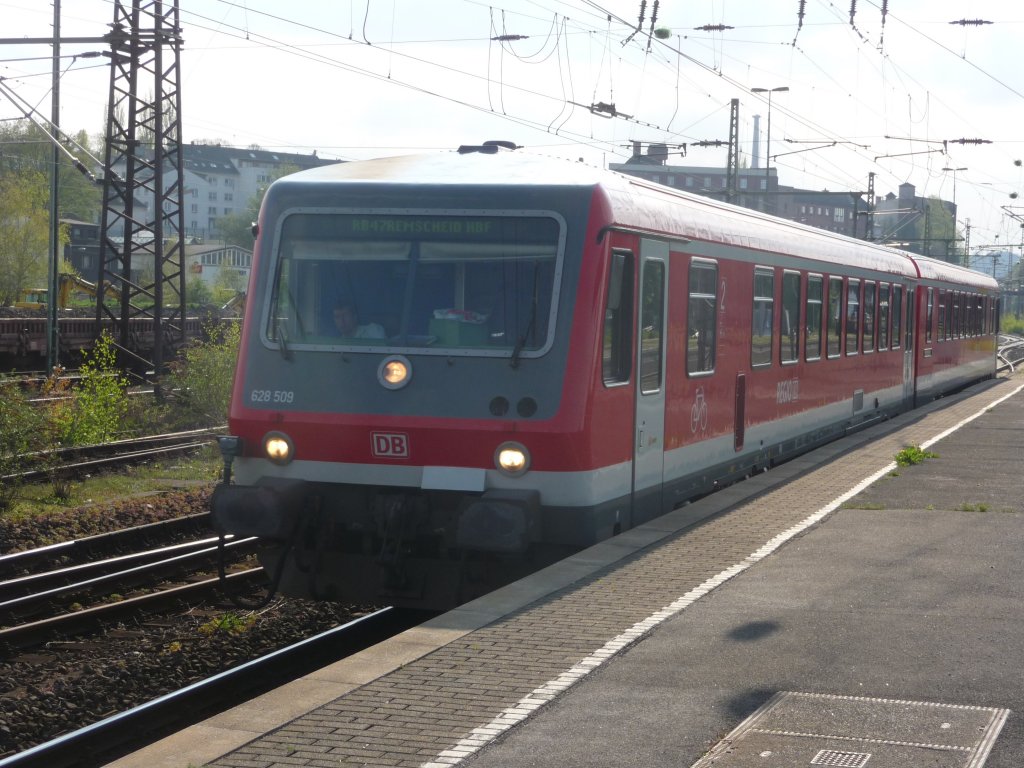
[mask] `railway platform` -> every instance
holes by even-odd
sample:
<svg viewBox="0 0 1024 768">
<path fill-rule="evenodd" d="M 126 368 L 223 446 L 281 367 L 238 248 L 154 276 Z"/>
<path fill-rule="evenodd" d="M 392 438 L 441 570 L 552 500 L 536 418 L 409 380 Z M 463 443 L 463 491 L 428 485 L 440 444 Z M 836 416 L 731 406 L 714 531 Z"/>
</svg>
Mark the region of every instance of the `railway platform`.
<svg viewBox="0 0 1024 768">
<path fill-rule="evenodd" d="M 798 766 L 1019 768 L 1024 762 L 1024 500 L 1024 376 L 984 383 L 845 438 L 623 534 L 385 642 L 114 762 L 112 768 L 282 768 L 286 766 L 648 766 L 680 768 L 787 768 Z M 914 466 L 898 467 L 893 459 L 910 445 L 935 455 Z"/>
</svg>

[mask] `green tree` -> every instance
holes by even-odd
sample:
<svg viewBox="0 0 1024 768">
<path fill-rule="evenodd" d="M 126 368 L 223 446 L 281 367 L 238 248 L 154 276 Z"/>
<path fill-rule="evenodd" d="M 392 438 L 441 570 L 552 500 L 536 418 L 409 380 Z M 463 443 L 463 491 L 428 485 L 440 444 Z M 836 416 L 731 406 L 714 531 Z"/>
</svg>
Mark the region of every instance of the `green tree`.
<svg viewBox="0 0 1024 768">
<path fill-rule="evenodd" d="M 259 212 L 266 190 L 264 186 L 257 195 L 250 198 L 244 211 L 219 218 L 217 222 L 217 227 L 221 237 L 227 245 L 235 245 L 249 250 L 253 249 L 255 240 L 252 231 L 253 224 L 258 220 Z M 270 177 L 272 181 L 300 170 L 297 166 L 289 165 L 280 168 Z"/>
<path fill-rule="evenodd" d="M 50 138 L 27 119 L 8 123 L 0 123 L 0 145 L 4 149 L 0 154 L 0 179 L 12 174 L 17 176 L 27 171 L 38 172 L 47 207 L 49 203 L 49 172 L 53 159 L 53 144 Z M 82 174 L 65 154 L 61 153 L 58 165 L 58 205 L 60 217 L 92 222 L 97 221 L 102 203 L 102 188 Z M 89 154 L 98 154 L 87 132 L 79 131 L 75 137 L 76 146 L 66 143 L 70 152 L 87 167 L 93 166 Z"/>
<path fill-rule="evenodd" d="M 928 242 L 922 242 L 923 247 L 921 252 L 934 257 L 962 264 L 962 242 L 958 242 L 959 237 L 954 218 L 943 202 L 938 197 L 931 197 L 926 200 L 928 221 L 927 232 Z M 921 237 L 925 237 L 925 228 L 922 220 L 921 227 Z"/>
<path fill-rule="evenodd" d="M 117 358 L 113 340 L 104 332 L 90 352 L 84 354 L 84 359 L 80 369 L 80 382 L 73 392 L 73 398 L 54 412 L 53 420 L 57 428 L 59 443 L 66 445 L 82 445 L 99 443 L 111 440 L 122 432 L 124 419 L 128 412 L 127 393 L 127 380 L 117 365 Z"/>
<path fill-rule="evenodd" d="M 240 326 L 234 322 L 223 325 L 212 325 L 206 328 L 207 338 L 195 341 L 182 352 L 181 359 L 171 365 L 171 372 L 164 383 L 167 389 L 174 392 L 173 408 L 168 418 L 178 428 L 196 428 L 221 425 L 226 422 L 240 339 Z"/>
<path fill-rule="evenodd" d="M 46 283 L 49 245 L 49 215 L 44 181 L 41 174 L 35 171 L 27 170 L 16 174 L 10 173 L 0 176 L 0 302 L 7 304 L 17 299 L 23 289 L 42 286 Z"/>
<path fill-rule="evenodd" d="M 218 295 L 222 295 L 230 297 L 241 291 L 245 290 L 247 286 L 247 277 L 243 271 L 226 266 L 222 266 L 218 273 L 213 286 Z"/>
<path fill-rule="evenodd" d="M 17 379 L 0 375 L 0 475 L 12 475 L 23 468 L 23 455 L 43 450 L 48 447 L 48 432 L 45 426 L 45 413 L 28 402 L 28 396 Z M 5 511 L 17 495 L 20 484 L 15 478 L 0 482 L 0 512 Z"/>
<path fill-rule="evenodd" d="M 200 276 L 196 275 L 187 280 L 186 289 L 187 304 L 191 307 L 202 307 L 212 304 L 214 299 L 212 290 Z"/>
<path fill-rule="evenodd" d="M 73 166 L 71 160 L 62 154 L 59 169 L 58 205 L 60 217 L 93 223 L 99 221 L 99 215 L 102 204 L 102 177 L 97 173 L 97 182 L 92 181 Z M 74 147 L 68 148 L 87 168 L 92 166 L 88 155 L 97 155 L 101 154 L 91 141 L 87 131 L 81 130 L 74 139 L 89 154 L 81 152 Z"/>
</svg>

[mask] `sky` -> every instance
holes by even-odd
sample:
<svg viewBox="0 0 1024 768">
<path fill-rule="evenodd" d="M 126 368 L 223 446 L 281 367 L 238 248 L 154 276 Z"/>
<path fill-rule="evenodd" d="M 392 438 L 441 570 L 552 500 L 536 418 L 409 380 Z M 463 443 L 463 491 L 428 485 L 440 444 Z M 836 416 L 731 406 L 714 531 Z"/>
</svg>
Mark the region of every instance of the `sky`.
<svg viewBox="0 0 1024 768">
<path fill-rule="evenodd" d="M 1024 82 L 1017 49 L 1024 41 L 1024 5 L 1004 0 L 629 0 L 296 0 L 178 0 L 184 42 L 181 55 L 182 139 L 305 153 L 344 160 L 446 150 L 491 139 L 508 140 L 533 150 L 602 165 L 626 161 L 634 142 L 668 144 L 672 165 L 725 167 L 731 99 L 739 99 L 740 164 L 752 165 L 755 114 L 759 117 L 762 168 L 771 125 L 769 155 L 783 185 L 829 191 L 865 190 L 873 171 L 877 198 L 911 182 L 917 194 L 956 201 L 960 229 L 970 222 L 969 246 L 979 269 L 992 262 L 983 254 L 1008 245 L 1024 250 L 1024 114 Z M 102 134 L 110 76 L 105 59 L 84 57 L 104 44 L 64 42 L 61 47 L 60 127 Z M 0 43 L 0 121 L 23 117 L 26 108 L 50 118 L 51 46 Z M 0 0 L 0 38 L 19 39 L 53 36 L 53 0 Z M 115 0 L 61 0 L 61 37 L 102 37 L 114 20 Z"/>
</svg>

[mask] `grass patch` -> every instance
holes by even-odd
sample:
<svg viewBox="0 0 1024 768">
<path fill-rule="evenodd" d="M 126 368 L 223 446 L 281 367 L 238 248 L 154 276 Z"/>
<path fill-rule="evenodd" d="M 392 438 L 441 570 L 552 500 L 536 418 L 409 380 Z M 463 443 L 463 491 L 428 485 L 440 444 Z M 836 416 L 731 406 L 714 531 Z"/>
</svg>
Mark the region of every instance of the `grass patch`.
<svg viewBox="0 0 1024 768">
<path fill-rule="evenodd" d="M 975 504 L 969 503 L 962 503 L 957 507 L 957 511 L 972 512 L 979 512 L 983 513 L 988 511 L 989 509 L 988 505 L 984 503 L 979 503 Z"/>
<path fill-rule="evenodd" d="M 206 483 L 212 484 L 219 480 L 223 464 L 217 447 L 214 443 L 189 455 L 154 460 L 121 470 L 103 471 L 73 481 L 45 482 L 21 485 L 3 516 L 17 519 L 95 504 L 103 504 L 134 496 L 143 496 L 171 489 L 201 486 Z"/>
</svg>

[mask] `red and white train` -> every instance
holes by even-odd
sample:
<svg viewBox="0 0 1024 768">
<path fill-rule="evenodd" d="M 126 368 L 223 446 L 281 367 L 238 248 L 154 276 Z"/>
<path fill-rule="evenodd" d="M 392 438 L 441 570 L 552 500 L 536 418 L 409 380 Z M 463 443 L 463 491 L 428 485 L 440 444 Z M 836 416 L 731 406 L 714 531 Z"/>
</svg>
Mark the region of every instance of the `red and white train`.
<svg viewBox="0 0 1024 768">
<path fill-rule="evenodd" d="M 674 509 L 693 498 L 849 431 L 995 373 L 997 283 L 980 273 L 567 161 L 536 156 L 490 144 L 449 153 L 348 163 L 298 173 L 273 183 L 263 204 L 230 415 L 230 437 L 221 442 L 229 468 L 212 501 L 215 525 L 222 532 L 263 537 L 265 565 L 288 594 L 404 605 L 449 606 L 546 562 L 550 556 L 582 548 Z"/>
</svg>

